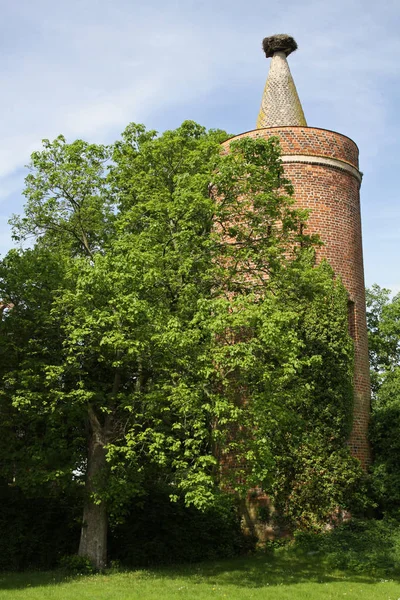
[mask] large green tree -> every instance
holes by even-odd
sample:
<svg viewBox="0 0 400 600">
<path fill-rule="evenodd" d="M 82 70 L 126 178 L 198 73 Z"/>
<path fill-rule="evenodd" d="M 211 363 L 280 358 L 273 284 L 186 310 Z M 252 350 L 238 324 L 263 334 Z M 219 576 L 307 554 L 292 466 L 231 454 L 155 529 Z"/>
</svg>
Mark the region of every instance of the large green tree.
<svg viewBox="0 0 400 600">
<path fill-rule="evenodd" d="M 4 311 L 2 325 L 1 408 L 4 433 L 3 475 L 26 489 L 49 482 L 68 485 L 73 478 L 86 482 L 79 554 L 87 556 L 97 568 L 105 567 L 108 516 L 119 513 L 128 499 L 142 492 L 144 478 L 161 476 L 170 483 L 172 497 L 183 493 L 187 502 L 202 507 L 212 502 L 220 480 L 243 496 L 250 486 L 262 485 L 291 523 L 306 525 L 326 519 L 335 506 L 345 504 L 360 474 L 345 447 L 351 419 L 351 380 L 352 346 L 346 327 L 346 293 L 327 265 L 315 266 L 313 249 L 319 239 L 305 235 L 306 212 L 294 208 L 293 189 L 284 176 L 278 141 L 244 139 L 231 145 L 230 154 L 221 157 L 219 144 L 227 135 L 189 122 L 160 136 L 132 123 L 113 146 L 105 147 L 78 141 L 68 144 L 61 136 L 33 155 L 25 190 L 27 200 L 24 217 L 14 219 L 14 236 L 20 239 L 33 238 L 32 249 L 11 252 L 0 264 L 0 298 L 14 308 Z"/>
<path fill-rule="evenodd" d="M 369 345 L 373 394 L 372 403 L 371 435 L 374 455 L 373 474 L 373 479 L 380 508 L 385 512 L 399 516 L 400 490 L 400 476 L 399 459 L 400 445 L 399 441 L 400 419 L 400 294 L 391 297 L 390 291 L 374 284 L 367 292 L 367 319 L 369 334 Z"/>
<path fill-rule="evenodd" d="M 188 122 L 174 132 L 167 132 L 161 138 L 139 126 L 129 126 L 120 142 L 109 148 L 78 141 L 68 145 L 62 137 L 32 155 L 31 173 L 26 177 L 26 215 L 13 221 L 16 238 L 35 237 L 34 250 L 10 254 L 2 263 L 2 297 L 15 306 L 6 316 L 3 325 L 10 346 L 19 347 L 14 356 L 4 347 L 9 360 L 4 377 L 4 410 L 18 413 L 22 420 L 39 419 L 43 434 L 39 441 L 33 430 L 32 439 L 41 448 L 31 469 L 37 481 L 84 476 L 86 492 L 79 554 L 89 556 L 95 566 L 102 569 L 106 561 L 107 513 L 117 511 L 127 498 L 140 491 L 146 462 L 168 470 L 177 484 L 193 480 L 192 498 L 201 504 L 211 493 L 210 462 L 215 462 L 208 450 L 208 414 L 203 405 L 205 382 L 202 364 L 197 364 L 206 339 L 195 319 L 198 301 L 211 289 L 209 235 L 213 213 L 207 186 L 222 136 L 219 132 L 207 134 L 203 128 Z M 18 484 L 32 486 L 22 451 L 19 471 L 13 477 Z M 52 472 L 47 465 L 51 432 L 54 450 Z M 32 447 L 24 434 L 25 452 Z"/>
</svg>

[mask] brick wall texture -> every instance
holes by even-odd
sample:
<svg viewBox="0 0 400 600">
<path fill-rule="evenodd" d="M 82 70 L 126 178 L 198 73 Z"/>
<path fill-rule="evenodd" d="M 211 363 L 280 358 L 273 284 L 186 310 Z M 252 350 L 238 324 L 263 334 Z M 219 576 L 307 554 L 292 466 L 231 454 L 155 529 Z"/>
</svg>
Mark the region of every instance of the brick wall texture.
<svg viewBox="0 0 400 600">
<path fill-rule="evenodd" d="M 361 179 L 358 169 L 358 149 L 355 143 L 345 136 L 331 131 L 308 127 L 287 126 L 259 129 L 241 134 L 225 142 L 224 147 L 228 150 L 230 142 L 245 136 L 269 138 L 276 135 L 280 140 L 285 173 L 294 186 L 296 203 L 300 206 L 311 210 L 307 230 L 319 234 L 324 244 L 317 252 L 317 259 L 326 258 L 333 268 L 336 274 L 340 276 L 349 293 L 350 321 L 350 331 L 353 336 L 355 346 L 354 405 L 353 427 L 349 441 L 352 454 L 359 459 L 364 467 L 368 466 L 370 459 L 370 450 L 368 442 L 368 425 L 370 409 L 370 388 L 365 299 L 359 190 Z"/>
</svg>

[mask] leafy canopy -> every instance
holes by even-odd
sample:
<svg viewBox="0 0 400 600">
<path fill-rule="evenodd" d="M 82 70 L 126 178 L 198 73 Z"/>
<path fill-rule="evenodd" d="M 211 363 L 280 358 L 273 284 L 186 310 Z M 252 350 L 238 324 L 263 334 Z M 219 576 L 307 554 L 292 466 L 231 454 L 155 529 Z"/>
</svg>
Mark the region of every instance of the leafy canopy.
<svg viewBox="0 0 400 600">
<path fill-rule="evenodd" d="M 188 502 L 200 507 L 211 504 L 220 484 L 244 496 L 252 485 L 264 487 L 288 521 L 306 528 L 327 519 L 337 505 L 347 506 L 360 479 L 360 470 L 346 448 L 352 410 L 352 343 L 347 331 L 347 294 L 327 264 L 315 265 L 314 248 L 321 242 L 306 232 L 307 212 L 294 207 L 292 184 L 284 177 L 278 139 L 243 139 L 232 143 L 228 155 L 219 153 L 225 132 L 209 131 L 188 120 L 177 129 L 160 135 L 132 123 L 112 147 L 78 141 L 68 144 L 62 136 L 33 154 L 25 191 L 27 202 L 24 216 L 13 220 L 15 239 L 34 238 L 32 249 L 11 251 L 0 264 L 0 296 L 15 307 L 4 314 L 1 377 L 1 404 L 4 450 L 3 475 L 28 488 L 54 480 L 67 485 L 89 473 L 93 443 L 104 449 L 104 461 L 87 489 L 92 502 L 106 505 L 108 514 L 118 516 L 129 498 L 142 493 L 147 478 L 163 478 L 171 487 L 171 496 L 183 494 Z"/>
<path fill-rule="evenodd" d="M 374 452 L 373 481 L 377 500 L 381 510 L 398 518 L 399 514 L 400 490 L 400 473 L 398 457 L 400 450 L 399 438 L 400 420 L 400 294 L 395 295 L 391 299 L 390 291 L 374 284 L 367 292 L 367 320 L 369 332 L 369 344 L 373 398 L 372 405 L 371 438 Z"/>
</svg>

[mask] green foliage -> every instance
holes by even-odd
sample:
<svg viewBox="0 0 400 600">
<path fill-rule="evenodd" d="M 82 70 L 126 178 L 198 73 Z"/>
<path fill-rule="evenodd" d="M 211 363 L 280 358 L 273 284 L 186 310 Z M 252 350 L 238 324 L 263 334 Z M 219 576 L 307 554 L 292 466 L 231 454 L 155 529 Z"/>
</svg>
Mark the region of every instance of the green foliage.
<svg viewBox="0 0 400 600">
<path fill-rule="evenodd" d="M 213 311 L 219 318 L 212 321 L 214 337 L 219 343 L 213 347 L 213 360 L 218 366 L 219 388 L 238 410 L 226 431 L 215 430 L 222 459 L 233 454 L 237 457 L 231 476 L 228 467 L 224 475 L 231 487 L 244 496 L 251 487 L 262 486 L 271 498 L 281 522 L 287 527 L 322 527 L 338 506 L 354 507 L 355 495 L 362 506 L 366 500 L 362 484 L 363 474 L 358 462 L 351 457 L 346 444 L 352 423 L 353 395 L 353 344 L 348 332 L 347 313 L 347 292 L 326 263 L 315 266 L 313 247 L 320 243 L 317 237 L 305 235 L 307 213 L 294 207 L 290 182 L 284 179 L 277 142 L 245 138 L 232 144 L 230 154 L 221 161 L 213 181 L 220 197 L 215 220 L 219 224 L 222 249 L 218 259 L 223 269 L 220 295 L 213 302 Z"/>
<path fill-rule="evenodd" d="M 372 479 L 374 495 L 381 512 L 400 518 L 400 476 L 399 459 L 400 445 L 399 441 L 400 421 L 400 295 L 394 296 L 391 300 L 389 291 L 374 285 L 367 293 L 367 316 L 369 331 L 369 339 L 371 370 L 371 377 L 373 384 L 372 416 L 370 432 L 373 449 L 374 459 L 372 470 Z"/>
<path fill-rule="evenodd" d="M 193 506 L 186 507 L 183 498 L 171 504 L 169 497 L 171 490 L 153 485 L 148 488 L 146 495 L 140 503 L 131 506 L 123 523 L 112 528 L 109 545 L 110 557 L 118 560 L 125 566 L 135 567 L 162 564 L 195 562 L 207 559 L 212 560 L 245 554 L 254 549 L 255 540 L 242 534 L 239 511 L 232 495 L 218 495 L 213 506 L 201 511 Z"/>
<path fill-rule="evenodd" d="M 376 393 L 384 380 L 386 374 L 394 370 L 400 364 L 400 295 L 395 296 L 390 300 L 390 290 L 380 288 L 378 285 L 374 284 L 371 288 L 366 290 L 367 316 L 369 351 L 371 367 L 371 379 L 373 392 Z"/>
<path fill-rule="evenodd" d="M 192 122 L 185 122 L 177 129 L 160 135 L 132 123 L 112 147 L 96 146 L 79 140 L 68 145 L 61 136 L 33 154 L 25 191 L 27 201 L 24 217 L 13 219 L 15 238 L 35 237 L 33 249 L 13 251 L 0 263 L 0 297 L 15 307 L 4 312 L 0 400 L 3 476 L 27 491 L 53 481 L 62 488 L 75 480 L 85 485 L 83 521 L 87 524 L 94 506 L 102 506 L 114 521 L 122 518 L 133 498 L 144 495 L 147 481 L 167 481 L 173 498 L 203 511 L 214 506 L 219 487 L 228 486 L 242 498 L 251 486 L 262 486 L 270 495 L 288 527 L 313 527 L 325 521 L 337 505 L 348 506 L 362 474 L 345 449 L 352 413 L 352 343 L 347 331 L 347 294 L 327 264 L 315 265 L 314 247 L 320 244 L 318 237 L 306 234 L 307 212 L 295 208 L 292 187 L 284 176 L 278 141 L 245 138 L 231 144 L 230 154 L 219 154 L 224 132 L 207 130 Z M 233 456 L 237 467 L 232 471 L 225 467 Z M 89 551 L 82 545 L 79 553 L 86 557 Z"/>
<path fill-rule="evenodd" d="M 75 554 L 76 555 L 66 555 L 62 556 L 59 562 L 60 568 L 65 571 L 69 574 L 76 575 L 89 575 L 95 573 L 91 562 L 89 558 L 84 556 L 80 556 Z"/>
<path fill-rule="evenodd" d="M 244 554 L 254 549 L 254 540 L 243 534 L 236 504 L 232 495 L 218 495 L 214 504 L 204 511 L 185 506 L 183 497 L 171 504 L 170 498 L 171 490 L 165 486 L 147 484 L 146 494 L 126 508 L 123 522 L 113 521 L 109 534 L 109 563 L 115 571 L 118 563 L 127 566 L 145 566 L 159 564 L 194 562 L 207 558 L 211 560 Z M 93 567 L 87 557 L 82 557 L 75 554 L 79 536 L 82 495 L 78 487 L 68 493 L 49 493 L 42 489 L 42 497 L 28 497 L 17 488 L 4 485 L 0 489 L 0 525 L 2 533 L 0 540 L 0 571 L 61 568 L 72 574 L 87 574 L 93 572 Z"/>
<path fill-rule="evenodd" d="M 67 145 L 64 136 L 60 136 L 52 142 L 43 139 L 43 149 L 32 153 L 30 167 L 31 173 L 26 177 L 24 193 L 27 199 L 24 217 L 14 216 L 11 222 L 14 228 L 14 239 L 21 240 L 33 236 L 57 251 L 61 245 L 68 251 L 74 254 L 84 254 L 90 256 L 106 244 L 108 236 L 112 232 L 113 214 L 113 203 L 105 176 L 105 169 L 110 157 L 111 149 L 107 146 L 92 144 L 79 140 Z"/>
<path fill-rule="evenodd" d="M 0 370 L 2 381 L 0 392 L 0 406 L 1 424 L 0 447 L 2 459 L 0 464 L 2 476 L 33 494 L 49 481 L 63 482 L 68 486 L 71 480 L 71 469 L 79 468 L 82 463 L 82 452 L 85 445 L 84 437 L 78 428 L 79 422 L 77 412 L 57 398 L 57 389 L 51 389 L 50 369 L 56 373 L 63 361 L 63 340 L 60 334 L 59 322 L 53 318 L 51 311 L 58 294 L 58 288 L 65 282 L 66 258 L 40 246 L 22 252 L 11 251 L 0 264 L 1 296 L 14 306 L 3 318 L 1 323 L 2 335 Z"/>
<path fill-rule="evenodd" d="M 167 132 L 159 138 L 139 126 L 129 126 L 120 141 L 111 149 L 78 141 L 68 145 L 63 138 L 44 143 L 43 151 L 32 154 L 31 174 L 27 176 L 25 217 L 14 219 L 15 238 L 36 237 L 34 249 L 10 253 L 1 264 L 0 296 L 15 307 L 4 315 L 2 326 L 4 332 L 1 411 L 4 415 L 4 475 L 26 489 L 50 480 L 67 483 L 88 473 L 85 505 L 107 503 L 108 513 L 120 516 L 131 497 L 140 493 L 145 474 L 163 468 L 175 482 L 185 481 L 188 500 L 203 505 L 212 498 L 214 485 L 211 473 L 215 460 L 209 452 L 209 423 L 211 410 L 204 400 L 207 389 L 202 358 L 208 340 L 195 317 L 199 300 L 210 291 L 210 261 L 209 240 L 213 201 L 209 198 L 208 185 L 219 149 L 220 132 L 208 132 L 189 121 L 174 132 Z M 97 463 L 93 457 L 94 441 L 104 454 Z M 113 166 L 104 170 L 112 152 Z"/>
<path fill-rule="evenodd" d="M 372 470 L 373 476 L 373 488 L 381 510 L 400 519 L 400 472 L 399 463 L 400 443 L 399 439 L 400 423 L 400 369 L 398 365 L 392 372 L 387 373 L 373 401 L 373 407 L 371 423 L 371 437 L 374 453 L 374 462 Z"/>
<path fill-rule="evenodd" d="M 302 532 L 296 533 L 294 550 L 310 555 L 317 554 L 330 569 L 348 570 L 354 573 L 366 573 L 377 576 L 381 575 L 400 575 L 400 527 L 397 521 L 385 520 L 372 520 L 366 521 L 353 519 L 330 531 L 316 535 Z"/>
<path fill-rule="evenodd" d="M 319 288 L 297 307 L 300 321 L 296 328 L 302 344 L 302 350 L 295 375 L 288 391 L 286 409 L 288 413 L 287 419 L 273 434 L 275 441 L 274 453 L 277 458 L 276 478 L 273 487 L 278 515 L 286 517 L 286 525 L 304 529 L 321 527 L 330 520 L 338 506 L 352 510 L 361 508 L 367 502 L 363 485 L 364 476 L 357 460 L 352 458 L 346 444 L 352 426 L 353 395 L 352 380 L 353 358 L 353 346 L 347 331 L 347 294 L 341 283 L 331 281 L 332 274 L 327 266 L 322 265 L 317 269 L 313 269 L 312 275 L 323 288 L 323 293 Z"/>
<path fill-rule="evenodd" d="M 79 517 L 82 499 L 78 490 L 71 490 L 67 493 L 60 494 L 54 490 L 42 489 L 40 495 L 26 497 L 17 487 L 6 485 L 3 481 L 0 487 L 0 571 L 36 569 L 47 569 L 56 567 L 61 556 L 75 551 L 79 535 Z"/>
<path fill-rule="evenodd" d="M 329 521 L 337 507 L 359 509 L 366 503 L 363 472 L 357 460 L 352 458 L 346 444 L 352 423 L 353 391 L 352 385 L 353 345 L 347 330 L 347 293 L 339 281 L 334 282 L 332 270 L 324 263 L 316 268 L 310 255 L 305 254 L 290 263 L 277 282 L 271 281 L 275 293 L 266 293 L 261 300 L 250 294 L 229 300 L 233 311 L 228 313 L 217 334 L 220 339 L 228 330 L 232 341 L 215 348 L 215 362 L 229 375 L 221 381 L 226 397 L 245 398 L 246 403 L 238 406 L 240 429 L 234 428 L 232 438 L 223 440 L 221 456 L 236 452 L 239 458 L 228 484 L 240 494 L 246 494 L 249 487 L 262 485 L 276 508 L 275 518 L 281 528 L 319 528 Z"/>
</svg>

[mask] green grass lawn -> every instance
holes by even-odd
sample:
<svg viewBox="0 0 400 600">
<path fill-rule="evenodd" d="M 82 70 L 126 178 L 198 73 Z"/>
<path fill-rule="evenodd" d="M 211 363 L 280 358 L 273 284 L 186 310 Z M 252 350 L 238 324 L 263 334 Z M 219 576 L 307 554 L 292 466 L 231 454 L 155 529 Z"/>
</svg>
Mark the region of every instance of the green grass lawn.
<svg viewBox="0 0 400 600">
<path fill-rule="evenodd" d="M 67 577 L 59 571 L 4 574 L 0 574 L 0 600 L 154 600 L 187 599 L 204 600 L 291 599 L 323 600 L 332 599 L 400 600 L 400 578 L 388 578 L 342 571 L 329 571 L 323 564 L 322 560 L 314 556 L 295 556 L 278 552 L 274 557 L 263 555 L 224 561 L 158 569 L 138 570 L 100 575 Z"/>
</svg>

